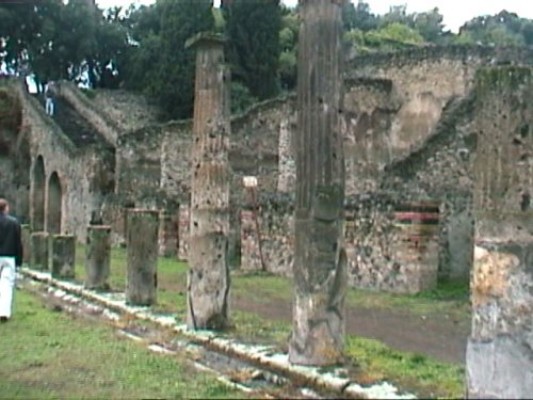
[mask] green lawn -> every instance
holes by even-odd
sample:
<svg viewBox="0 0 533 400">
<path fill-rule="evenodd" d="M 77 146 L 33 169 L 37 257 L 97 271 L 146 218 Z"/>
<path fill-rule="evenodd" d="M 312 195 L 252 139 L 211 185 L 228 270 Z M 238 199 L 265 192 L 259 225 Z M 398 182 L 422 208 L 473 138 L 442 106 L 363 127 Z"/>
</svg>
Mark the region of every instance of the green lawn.
<svg viewBox="0 0 533 400">
<path fill-rule="evenodd" d="M 469 288 L 467 283 L 460 283 L 451 282 L 439 285 L 437 289 L 414 295 L 400 295 L 354 289 L 349 289 L 347 297 L 347 306 L 367 308 L 382 308 L 404 310 L 420 315 L 437 312 L 446 313 L 452 316 L 463 316 L 469 314 Z M 232 277 L 232 293 L 236 295 L 245 295 L 253 300 L 264 301 L 268 299 L 291 301 L 292 295 L 292 283 L 289 279 L 259 272 L 244 274 L 233 272 Z M 186 284 L 187 264 L 168 258 L 160 258 L 158 264 L 158 307 L 163 311 L 182 312 L 184 308 Z M 116 248 L 112 250 L 110 285 L 115 289 L 124 291 L 126 272 L 126 249 Z M 84 266 L 85 246 L 79 245 L 76 252 L 77 264 L 76 269 L 77 281 L 81 283 L 85 276 Z"/>
<path fill-rule="evenodd" d="M 17 291 L 14 317 L 10 322 L 0 325 L 0 399 L 96 398 L 103 399 L 178 398 L 245 398 L 244 394 L 228 388 L 211 376 L 187 367 L 182 359 L 176 356 L 163 356 L 152 353 L 141 345 L 118 337 L 111 328 L 105 325 L 96 325 L 85 320 L 75 319 L 47 308 L 27 292 Z"/>
<path fill-rule="evenodd" d="M 464 380 L 465 372 L 462 366 L 435 361 L 423 355 L 397 351 L 375 340 L 349 336 L 347 340 L 346 353 L 361 370 L 360 380 L 377 381 L 384 379 L 391 380 L 401 386 L 412 388 L 421 396 L 456 398 L 464 395 Z M 468 288 L 466 284 L 449 283 L 441 286 L 437 289 L 413 296 L 388 294 L 361 290 L 350 289 L 347 298 L 347 307 L 384 308 L 421 315 L 429 313 L 446 313 L 451 316 L 464 317 L 469 311 Z M 186 282 L 187 264 L 168 258 L 160 258 L 158 265 L 158 304 L 155 308 L 159 311 L 174 313 L 179 321 L 184 321 L 186 302 Z M 248 342 L 271 343 L 286 351 L 291 325 L 280 321 L 265 320 L 258 315 L 232 310 L 232 321 L 235 327 L 228 334 Z M 261 273 L 242 274 L 235 271 L 232 275 L 232 294 L 246 296 L 256 301 L 267 302 L 271 299 L 290 301 L 292 294 L 292 282 L 288 279 Z M 110 285 L 115 289 L 123 290 L 125 286 L 126 266 L 126 249 L 112 249 Z M 77 281 L 82 282 L 84 278 L 84 247 L 80 245 L 77 249 Z"/>
</svg>

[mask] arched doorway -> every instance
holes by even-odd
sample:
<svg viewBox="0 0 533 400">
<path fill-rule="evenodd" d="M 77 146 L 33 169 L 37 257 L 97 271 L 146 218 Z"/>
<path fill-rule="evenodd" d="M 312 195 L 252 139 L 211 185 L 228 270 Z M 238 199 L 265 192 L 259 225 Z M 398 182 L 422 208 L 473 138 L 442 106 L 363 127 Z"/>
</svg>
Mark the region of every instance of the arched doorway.
<svg viewBox="0 0 533 400">
<path fill-rule="evenodd" d="M 45 227 L 45 171 L 43 156 L 38 156 L 34 164 L 32 176 L 33 183 L 32 200 L 32 215 L 31 222 L 33 231 L 44 231 Z"/>
<path fill-rule="evenodd" d="M 31 171 L 32 171 L 30 147 L 30 127 L 21 127 L 16 144 L 15 155 L 13 162 L 14 168 L 13 181 L 15 196 L 15 205 L 16 215 L 20 222 L 24 224 L 29 224 L 31 220 L 31 195 Z"/>
<path fill-rule="evenodd" d="M 57 234 L 61 233 L 62 207 L 62 189 L 60 180 L 57 172 L 53 172 L 49 178 L 48 189 L 48 197 L 47 220 L 47 231 L 51 234 Z"/>
</svg>

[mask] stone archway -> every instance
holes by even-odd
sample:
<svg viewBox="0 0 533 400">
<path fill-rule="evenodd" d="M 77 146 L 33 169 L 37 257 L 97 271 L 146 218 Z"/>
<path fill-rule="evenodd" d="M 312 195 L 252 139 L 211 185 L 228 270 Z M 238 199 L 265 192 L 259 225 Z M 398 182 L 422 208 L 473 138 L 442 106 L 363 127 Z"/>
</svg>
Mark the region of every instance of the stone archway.
<svg viewBox="0 0 533 400">
<path fill-rule="evenodd" d="M 42 156 L 38 156 L 34 164 L 32 175 L 33 186 L 32 197 L 32 217 L 31 219 L 33 231 L 44 231 L 45 227 L 45 185 L 46 177 L 45 173 L 44 160 Z"/>
<path fill-rule="evenodd" d="M 29 224 L 30 220 L 31 198 L 30 194 L 31 190 L 31 154 L 29 137 L 30 137 L 29 127 L 22 127 L 19 134 L 16 144 L 14 161 L 13 162 L 14 168 L 13 183 L 15 194 L 15 205 L 16 215 L 20 222 L 24 224 Z"/>
<path fill-rule="evenodd" d="M 53 172 L 50 177 L 48 183 L 48 191 L 47 214 L 47 231 L 51 234 L 61 234 L 62 210 L 62 189 L 60 180 L 57 172 Z"/>
</svg>

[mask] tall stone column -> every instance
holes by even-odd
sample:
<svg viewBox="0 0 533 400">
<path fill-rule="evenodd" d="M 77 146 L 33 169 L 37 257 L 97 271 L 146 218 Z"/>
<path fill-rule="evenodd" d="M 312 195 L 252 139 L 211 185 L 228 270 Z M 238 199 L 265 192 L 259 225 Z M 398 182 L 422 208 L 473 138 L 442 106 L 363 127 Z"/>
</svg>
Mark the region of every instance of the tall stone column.
<svg viewBox="0 0 533 400">
<path fill-rule="evenodd" d="M 155 210 L 131 209 L 128 211 L 127 254 L 126 304 L 142 306 L 149 306 L 155 304 L 157 299 L 157 272 L 159 217 L 159 211 Z"/>
<path fill-rule="evenodd" d="M 295 180 L 295 166 L 292 142 L 291 122 L 289 118 L 284 118 L 280 124 L 279 132 L 278 155 L 278 171 L 279 171 L 277 188 L 278 192 L 287 193 L 293 191 Z"/>
<path fill-rule="evenodd" d="M 228 257 L 229 203 L 229 186 L 230 172 L 228 160 L 228 154 L 230 127 L 229 94 L 228 90 L 229 76 L 224 60 L 223 41 L 214 35 L 201 34 L 191 40 L 187 45 L 196 47 L 196 77 L 193 132 L 190 237 L 187 308 L 187 326 L 192 329 L 224 329 L 228 322 L 228 300 L 230 287 Z"/>
<path fill-rule="evenodd" d="M 183 261 L 187 261 L 189 256 L 189 248 L 190 226 L 190 204 L 181 204 L 179 211 L 179 231 L 178 229 L 179 237 L 179 254 L 178 258 Z"/>
<path fill-rule="evenodd" d="M 75 279 L 75 256 L 76 240 L 75 236 L 69 235 L 53 235 L 51 241 L 51 276 L 58 279 Z"/>
<path fill-rule="evenodd" d="M 533 72 L 532 68 L 512 67 L 499 67 L 479 71 L 476 78 L 477 105 L 474 124 L 478 136 L 474 170 L 474 201 L 475 235 L 474 263 L 471 280 L 472 330 L 467 347 L 467 381 L 469 398 L 530 398 L 533 393 L 533 210 L 531 202 L 533 187 L 533 83 Z"/>
<path fill-rule="evenodd" d="M 341 48 L 342 21 L 341 16 L 342 0 L 300 0 L 300 13 L 302 20 L 299 36 L 298 84 L 297 95 L 298 125 L 295 145 L 297 170 L 296 178 L 295 243 L 293 321 L 292 334 L 289 345 L 289 359 L 292 363 L 304 365 L 330 365 L 341 361 L 344 342 L 344 305 L 347 277 L 346 255 L 343 240 L 345 176 L 344 169 L 343 140 L 341 132 L 342 96 L 342 82 L 341 67 L 343 62 Z"/>
<path fill-rule="evenodd" d="M 86 250 L 85 265 L 86 279 L 84 284 L 86 288 L 94 290 L 109 290 L 108 280 L 110 273 L 111 236 L 111 227 L 103 225 L 92 225 L 87 227 Z"/>
<path fill-rule="evenodd" d="M 35 232 L 31 234 L 31 244 L 30 249 L 31 253 L 30 260 L 31 268 L 42 271 L 47 271 L 49 268 L 49 234 L 46 232 Z"/>
</svg>

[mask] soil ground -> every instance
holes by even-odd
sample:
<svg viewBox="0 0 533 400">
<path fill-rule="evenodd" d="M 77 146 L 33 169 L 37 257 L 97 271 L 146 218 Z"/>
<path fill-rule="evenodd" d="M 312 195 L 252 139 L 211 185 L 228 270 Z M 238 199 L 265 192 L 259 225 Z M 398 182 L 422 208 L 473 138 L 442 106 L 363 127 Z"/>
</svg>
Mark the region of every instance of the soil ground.
<svg viewBox="0 0 533 400">
<path fill-rule="evenodd" d="M 466 341 L 470 332 L 470 318 L 463 316 L 459 319 L 450 317 L 436 312 L 421 316 L 412 313 L 408 311 L 403 312 L 397 309 L 369 308 L 364 307 L 358 308 L 351 306 L 347 308 L 347 324 L 346 328 L 348 333 L 378 340 L 397 350 L 414 352 L 427 355 L 440 361 L 464 364 L 465 360 Z M 268 304 L 236 294 L 233 298 L 232 307 L 238 310 L 255 313 L 264 318 L 289 322 L 291 321 L 291 305 L 279 299 L 269 299 Z"/>
</svg>

